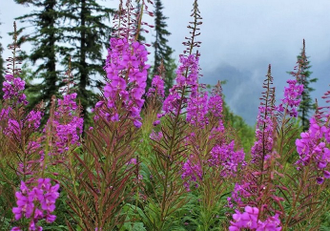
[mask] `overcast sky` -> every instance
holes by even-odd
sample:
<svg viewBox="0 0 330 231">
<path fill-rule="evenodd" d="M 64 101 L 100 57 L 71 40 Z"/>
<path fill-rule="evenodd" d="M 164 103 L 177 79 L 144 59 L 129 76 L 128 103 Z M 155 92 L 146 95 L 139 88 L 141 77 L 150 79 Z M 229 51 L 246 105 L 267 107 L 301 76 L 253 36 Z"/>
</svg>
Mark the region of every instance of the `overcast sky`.
<svg viewBox="0 0 330 231">
<path fill-rule="evenodd" d="M 330 0 L 324 0 L 201 0 L 199 4 L 203 20 L 201 28 L 202 34 L 199 38 L 203 45 L 200 49 L 201 57 L 200 61 L 203 77 L 200 82 L 214 84 L 219 80 L 227 80 L 228 82 L 224 87 L 224 91 L 227 101 L 234 112 L 242 116 L 250 125 L 255 123 L 262 82 L 266 74 L 268 63 L 272 64 L 272 71 L 276 88 L 277 98 L 281 98 L 286 81 L 290 76 L 285 72 L 293 70 L 296 61 L 296 57 L 301 51 L 303 37 L 306 41 L 306 51 L 312 66 L 313 76 L 319 79 L 317 83 L 312 86 L 317 90 L 311 95 L 318 98 L 329 88 L 330 80 Z M 165 15 L 169 17 L 168 22 L 168 29 L 172 34 L 169 39 L 170 44 L 175 50 L 176 58 L 184 49 L 182 42 L 184 37 L 188 35 L 188 22 L 193 0 L 163 0 Z M 5 46 L 11 42 L 6 32 L 12 31 L 12 23 L 15 17 L 30 12 L 30 8 L 17 5 L 13 0 L 0 0 L 0 21 L 4 24 L 0 25 L 0 33 L 3 38 L 1 42 Z M 116 8 L 118 0 L 106 0 L 101 3 Z M 6 51 L 5 57 L 10 54 Z"/>
</svg>

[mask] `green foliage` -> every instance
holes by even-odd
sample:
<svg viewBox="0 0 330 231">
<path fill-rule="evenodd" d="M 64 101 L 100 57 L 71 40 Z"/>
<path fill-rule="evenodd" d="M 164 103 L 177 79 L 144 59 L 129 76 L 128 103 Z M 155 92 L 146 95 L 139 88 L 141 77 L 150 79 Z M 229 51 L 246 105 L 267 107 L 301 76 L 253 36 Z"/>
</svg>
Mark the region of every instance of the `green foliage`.
<svg viewBox="0 0 330 231">
<path fill-rule="evenodd" d="M 226 129 L 232 129 L 234 134 L 235 140 L 239 145 L 243 147 L 245 153 L 249 153 L 254 142 L 254 128 L 247 124 L 246 123 L 242 117 L 233 113 L 230 109 L 230 108 L 226 103 L 224 99 L 223 104 L 223 118 Z"/>
</svg>

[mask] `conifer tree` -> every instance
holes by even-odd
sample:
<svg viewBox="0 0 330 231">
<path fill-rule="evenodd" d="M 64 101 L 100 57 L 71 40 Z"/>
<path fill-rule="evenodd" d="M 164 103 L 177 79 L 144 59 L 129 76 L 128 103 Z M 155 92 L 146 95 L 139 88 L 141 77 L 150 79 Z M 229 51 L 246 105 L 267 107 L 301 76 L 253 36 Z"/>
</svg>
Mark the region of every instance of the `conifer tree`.
<svg viewBox="0 0 330 231">
<path fill-rule="evenodd" d="M 176 68 L 175 61 L 171 57 L 172 53 L 174 52 L 172 48 L 167 45 L 168 41 L 167 37 L 171 34 L 166 28 L 167 26 L 166 21 L 167 17 L 164 16 L 163 12 L 162 12 L 164 8 L 161 0 L 155 0 L 155 8 L 154 12 L 155 18 L 155 28 L 156 36 L 154 44 L 153 42 L 154 52 L 154 58 L 153 75 L 158 75 L 158 69 L 162 62 L 163 61 L 165 68 L 165 80 L 164 78 L 165 86 L 165 94 L 168 95 L 169 91 L 173 84 L 173 81 L 175 77 L 174 71 Z M 148 86 L 150 86 L 151 80 L 150 78 L 148 81 Z"/>
<path fill-rule="evenodd" d="M 311 76 L 312 72 L 310 70 L 311 66 L 307 56 L 306 57 L 305 44 L 305 40 L 303 40 L 303 47 L 301 52 L 299 56 L 297 56 L 297 68 L 298 68 L 297 72 L 291 72 L 291 74 L 295 75 L 299 84 L 303 84 L 304 88 L 304 90 L 302 94 L 301 99 L 300 105 L 298 111 L 298 115 L 301 120 L 303 129 L 305 131 L 309 130 L 309 126 L 310 112 L 315 109 L 315 105 L 310 95 L 311 92 L 315 90 L 310 85 L 318 80 L 317 78 L 311 78 Z"/>
<path fill-rule="evenodd" d="M 100 82 L 95 80 L 95 78 L 98 74 L 103 76 L 104 74 L 103 65 L 104 67 L 102 51 L 108 46 L 111 28 L 105 20 L 110 20 L 111 15 L 114 11 L 111 9 L 100 5 L 97 0 L 63 0 L 61 7 L 62 14 L 64 18 L 64 23 L 68 26 L 63 27 L 65 33 L 62 41 L 70 44 L 71 58 L 71 65 L 75 80 L 78 84 L 77 88 L 78 98 L 80 101 L 83 108 L 84 119 L 88 118 L 86 109 L 94 105 L 97 100 L 97 94 L 93 91 L 93 87 L 101 87 Z"/>
<path fill-rule="evenodd" d="M 28 42 L 32 45 L 32 51 L 28 54 L 22 53 L 22 59 L 29 61 L 33 64 L 34 68 L 32 72 L 32 77 L 41 79 L 38 84 L 27 84 L 26 90 L 36 97 L 30 99 L 29 106 L 32 108 L 41 101 L 44 101 L 47 109 L 49 108 L 51 99 L 53 95 L 57 95 L 62 81 L 60 81 L 59 72 L 57 69 L 57 55 L 62 48 L 57 43 L 61 34 L 58 26 L 59 22 L 59 14 L 57 6 L 58 0 L 15 0 L 16 3 L 21 4 L 25 4 L 29 6 L 33 6 L 35 10 L 32 13 L 16 18 L 22 22 L 29 22 L 35 29 L 32 33 L 26 34 L 26 28 L 22 28 L 17 32 L 21 34 L 20 44 Z"/>
</svg>

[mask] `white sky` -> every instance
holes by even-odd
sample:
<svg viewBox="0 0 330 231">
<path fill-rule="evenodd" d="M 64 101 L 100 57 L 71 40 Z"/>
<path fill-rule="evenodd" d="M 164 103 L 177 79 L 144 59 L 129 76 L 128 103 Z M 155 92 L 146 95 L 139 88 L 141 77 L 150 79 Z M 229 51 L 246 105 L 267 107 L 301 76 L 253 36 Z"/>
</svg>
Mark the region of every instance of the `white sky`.
<svg viewBox="0 0 330 231">
<path fill-rule="evenodd" d="M 204 77 L 204 82 L 211 83 L 216 83 L 219 78 L 228 80 L 228 90 L 224 85 L 224 91 L 227 96 L 226 100 L 235 112 L 247 119 L 249 123 L 253 123 L 257 110 L 259 96 L 256 92 L 261 92 L 261 84 L 267 70 L 268 63 L 272 63 L 274 80 L 279 98 L 286 81 L 290 77 L 285 72 L 292 70 L 302 46 L 302 39 L 306 39 L 306 50 L 312 64 L 313 77 L 319 78 L 318 83 L 313 86 L 316 90 L 312 96 L 321 96 L 330 83 L 330 0 L 324 0 L 204 0 L 200 0 L 199 5 L 203 20 L 200 39 L 203 43 L 200 49 L 201 55 L 201 66 Z M 168 18 L 168 29 L 172 34 L 169 39 L 170 44 L 175 50 L 176 58 L 184 49 L 182 44 L 184 37 L 188 35 L 188 22 L 193 0 L 163 0 L 165 14 Z M 0 19 L 2 23 L 0 27 L 1 43 L 5 46 L 12 41 L 6 34 L 12 30 L 12 23 L 15 17 L 28 13 L 32 9 L 15 4 L 13 0 L 0 0 Z M 238 73 L 241 73 L 239 81 L 231 80 L 231 76 L 226 76 L 226 72 L 220 70 L 231 68 Z M 111 7 L 117 7 L 119 0 L 106 0 L 100 2 Z M 247 111 L 242 109 L 239 102 L 245 102 L 252 108 Z M 6 50 L 4 58 L 10 54 Z"/>
</svg>

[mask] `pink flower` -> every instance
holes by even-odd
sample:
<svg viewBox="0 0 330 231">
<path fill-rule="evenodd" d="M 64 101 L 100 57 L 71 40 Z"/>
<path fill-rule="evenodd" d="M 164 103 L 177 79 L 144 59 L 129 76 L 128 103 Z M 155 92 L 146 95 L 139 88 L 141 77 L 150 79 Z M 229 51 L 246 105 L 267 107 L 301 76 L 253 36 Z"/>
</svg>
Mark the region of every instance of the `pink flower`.
<svg viewBox="0 0 330 231">
<path fill-rule="evenodd" d="M 42 179 L 38 179 L 38 185 L 30 189 L 27 186 L 23 181 L 21 182 L 20 191 L 16 192 L 15 195 L 17 199 L 17 207 L 12 208 L 16 221 L 24 217 L 31 219 L 29 229 L 32 230 L 42 230 L 42 227 L 36 226 L 37 220 L 45 219 L 47 223 L 55 222 L 56 216 L 51 214 L 55 209 L 55 204 L 56 200 L 59 196 L 58 189 L 59 191 L 59 184 L 51 185 L 51 180 L 48 178 Z M 13 228 L 13 229 L 19 230 L 18 226 Z"/>
<path fill-rule="evenodd" d="M 261 231 L 272 230 L 276 231 L 280 231 L 281 229 L 280 225 L 281 223 L 279 219 L 279 215 L 277 214 L 274 216 L 268 218 L 264 221 L 258 220 L 259 213 L 259 209 L 255 207 L 246 206 L 245 208 L 245 212 L 241 213 L 240 211 L 236 210 L 236 212 L 233 216 L 234 221 L 231 221 L 231 225 L 229 228 L 230 231 L 235 231 L 243 229 L 247 229 Z"/>
<path fill-rule="evenodd" d="M 108 80 L 109 80 L 104 88 L 104 95 L 107 100 L 106 105 L 104 105 L 103 101 L 97 103 L 95 107 L 99 109 L 100 114 L 110 121 L 119 121 L 119 116 L 118 112 L 119 108 L 125 108 L 134 125 L 141 128 L 142 124 L 140 114 L 144 101 L 143 96 L 145 92 L 148 65 L 144 64 L 147 60 L 147 52 L 145 46 L 137 42 L 131 43 L 125 38 L 110 38 L 110 49 L 108 49 L 108 54 L 105 68 Z M 106 107 L 112 109 L 111 114 L 103 113 L 102 107 Z"/>
<path fill-rule="evenodd" d="M 151 97 L 152 95 L 157 94 L 157 96 L 163 98 L 165 94 L 164 89 L 164 81 L 161 76 L 157 75 L 152 79 L 152 81 L 151 86 L 148 91 L 147 96 L 147 97 Z"/>
<path fill-rule="evenodd" d="M 297 117 L 298 113 L 297 112 L 297 108 L 299 105 L 301 100 L 300 98 L 302 93 L 304 89 L 304 86 L 301 84 L 297 84 L 297 80 L 288 80 L 287 82 L 289 85 L 289 87 L 285 87 L 284 94 L 284 99 L 280 100 L 283 102 L 278 106 L 278 109 L 276 110 L 283 112 L 286 107 L 286 112 L 292 117 Z"/>
</svg>

